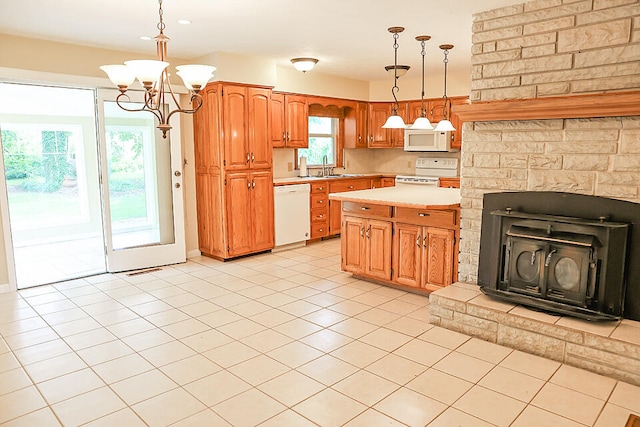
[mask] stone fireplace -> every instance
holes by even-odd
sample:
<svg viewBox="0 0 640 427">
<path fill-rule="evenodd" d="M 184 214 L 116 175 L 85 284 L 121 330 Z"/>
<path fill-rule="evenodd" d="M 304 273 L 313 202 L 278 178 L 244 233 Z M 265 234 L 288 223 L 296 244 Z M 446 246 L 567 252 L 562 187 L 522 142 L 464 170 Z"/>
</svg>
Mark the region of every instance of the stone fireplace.
<svg viewBox="0 0 640 427">
<path fill-rule="evenodd" d="M 470 104 L 453 107 L 464 123 L 461 162 L 461 234 L 458 277 L 461 283 L 432 295 L 432 321 L 437 324 L 632 382 L 640 385 L 640 340 L 620 331 L 625 328 L 640 328 L 637 320 L 597 325 L 529 311 L 516 305 L 492 300 L 478 291 L 484 194 L 504 192 L 559 192 L 610 198 L 638 204 L 640 199 L 640 3 L 636 0 L 535 0 L 474 15 Z M 640 288 L 640 279 L 628 285 Z"/>
</svg>

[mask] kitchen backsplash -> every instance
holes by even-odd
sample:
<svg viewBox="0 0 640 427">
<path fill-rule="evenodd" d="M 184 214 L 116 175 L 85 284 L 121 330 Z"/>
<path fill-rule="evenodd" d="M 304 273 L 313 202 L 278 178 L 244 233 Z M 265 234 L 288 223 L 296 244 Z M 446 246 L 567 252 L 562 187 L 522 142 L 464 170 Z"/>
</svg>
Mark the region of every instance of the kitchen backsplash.
<svg viewBox="0 0 640 427">
<path fill-rule="evenodd" d="M 449 158 L 454 157 L 459 158 L 461 153 L 416 153 L 406 152 L 399 149 L 344 149 L 345 168 L 335 168 L 334 173 L 385 173 L 411 175 L 415 174 L 415 160 L 419 157 L 438 157 Z M 273 150 L 273 168 L 274 178 L 285 178 L 298 176 L 298 170 L 288 171 L 288 163 L 294 164 L 294 149 L 286 149 L 278 148 Z M 315 176 L 317 169 L 309 168 L 309 174 Z"/>
</svg>

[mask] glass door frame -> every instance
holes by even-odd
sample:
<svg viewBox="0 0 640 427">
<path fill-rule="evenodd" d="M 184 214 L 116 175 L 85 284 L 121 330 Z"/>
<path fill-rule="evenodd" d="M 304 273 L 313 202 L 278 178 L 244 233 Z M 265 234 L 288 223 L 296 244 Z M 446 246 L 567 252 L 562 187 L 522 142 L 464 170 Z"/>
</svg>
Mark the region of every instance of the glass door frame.
<svg viewBox="0 0 640 427">
<path fill-rule="evenodd" d="M 107 268 L 107 272 L 118 272 L 142 269 L 186 262 L 186 248 L 184 222 L 183 166 L 180 129 L 178 125 L 171 129 L 166 140 L 160 138 L 156 143 L 163 143 L 170 144 L 173 214 L 173 222 L 174 238 L 172 243 L 133 247 L 120 249 L 114 249 L 113 236 L 113 225 L 111 220 L 110 199 L 108 176 L 106 132 L 104 114 L 104 101 L 113 102 L 119 92 L 106 89 L 98 89 L 96 98 L 99 121 L 98 129 L 99 139 L 101 186 L 103 205 L 103 218 L 105 238 Z M 143 91 L 136 92 L 129 90 L 128 94 L 132 102 L 143 102 Z M 169 109 L 177 106 L 169 104 Z"/>
</svg>

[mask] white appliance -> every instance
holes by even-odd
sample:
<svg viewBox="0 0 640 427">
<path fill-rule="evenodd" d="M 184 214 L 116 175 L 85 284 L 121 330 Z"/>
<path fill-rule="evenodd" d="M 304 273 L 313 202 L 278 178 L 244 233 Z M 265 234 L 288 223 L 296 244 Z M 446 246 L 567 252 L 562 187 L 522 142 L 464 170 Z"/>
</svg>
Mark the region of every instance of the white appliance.
<svg viewBox="0 0 640 427">
<path fill-rule="evenodd" d="M 458 158 L 417 158 L 415 166 L 415 175 L 400 175 L 396 176 L 396 186 L 403 185 L 429 185 L 438 186 L 440 177 L 458 177 Z"/>
<path fill-rule="evenodd" d="M 284 246 L 288 247 L 296 245 L 304 245 L 306 240 L 310 239 L 310 184 L 304 184 L 286 185 L 274 187 L 274 194 L 275 242 L 276 250 L 280 247 Z"/>
<path fill-rule="evenodd" d="M 404 134 L 404 151 L 429 151 L 433 152 L 440 151 L 451 151 L 451 132 L 441 132 L 433 130 L 411 129 L 405 129 Z"/>
</svg>

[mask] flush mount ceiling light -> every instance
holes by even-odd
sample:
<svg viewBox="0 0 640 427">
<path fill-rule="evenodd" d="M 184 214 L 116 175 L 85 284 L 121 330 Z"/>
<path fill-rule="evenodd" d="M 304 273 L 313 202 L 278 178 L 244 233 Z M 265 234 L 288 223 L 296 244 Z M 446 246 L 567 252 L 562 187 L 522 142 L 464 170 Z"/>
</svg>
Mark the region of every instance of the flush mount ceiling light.
<svg viewBox="0 0 640 427">
<path fill-rule="evenodd" d="M 426 53 L 425 49 L 426 41 L 430 40 L 431 37 L 427 35 L 423 35 L 421 36 L 417 36 L 415 39 L 421 43 L 422 69 L 422 80 L 421 103 L 421 112 L 420 116 L 416 119 L 410 128 L 413 129 L 433 129 L 432 125 L 426 116 L 426 111 L 424 99 L 425 93 L 424 81 L 425 75 L 425 57 Z"/>
<path fill-rule="evenodd" d="M 404 65 L 387 65 L 389 66 L 385 66 L 385 70 L 392 75 L 396 75 L 394 74 L 397 73 L 397 77 L 399 78 L 405 75 L 410 68 L 410 66 Z"/>
<path fill-rule="evenodd" d="M 291 61 L 295 68 L 299 71 L 305 73 L 308 71 L 312 70 L 319 60 L 314 58 L 292 58 Z"/>
<path fill-rule="evenodd" d="M 169 120 L 176 113 L 194 114 L 201 106 L 203 101 L 199 92 L 213 76 L 216 67 L 205 65 L 186 65 L 176 66 L 177 74 L 181 77 L 191 96 L 190 100 L 191 108 L 186 109 L 181 107 L 169 81 L 169 73 L 167 69 L 169 63 L 165 61 L 167 54 L 167 44 L 170 39 L 163 34 L 165 27 L 163 20 L 162 0 L 158 0 L 159 6 L 159 21 L 157 27 L 160 33 L 155 37 L 157 52 L 157 60 L 137 60 L 125 61 L 124 65 L 104 65 L 100 67 L 108 76 L 113 84 L 117 86 L 121 93 L 116 98 L 116 103 L 123 110 L 132 112 L 145 111 L 153 113 L 159 121 L 157 128 L 161 130 L 164 138 L 170 129 Z M 144 105 L 140 108 L 135 109 L 124 105 L 131 100 L 125 92 L 137 77 L 145 90 Z M 167 110 L 168 95 L 172 98 L 178 108 L 171 111 Z"/>
<path fill-rule="evenodd" d="M 439 132 L 448 131 L 455 131 L 456 129 L 449 120 L 450 102 L 447 96 L 447 75 L 448 55 L 449 51 L 455 46 L 451 44 L 443 44 L 438 47 L 443 50 L 444 56 L 444 94 L 443 115 L 444 119 L 439 122 L 434 130 Z"/>
<path fill-rule="evenodd" d="M 382 127 L 383 128 L 405 128 L 405 124 L 402 118 L 398 114 L 398 110 L 399 106 L 396 94 L 400 89 L 397 85 L 398 73 L 397 54 L 399 33 L 404 31 L 404 27 L 391 27 L 387 30 L 393 34 L 394 44 L 393 46 L 394 50 L 394 64 L 393 68 L 394 74 L 394 84 L 392 88 L 392 94 L 395 102 L 392 108 L 392 113 Z"/>
</svg>

